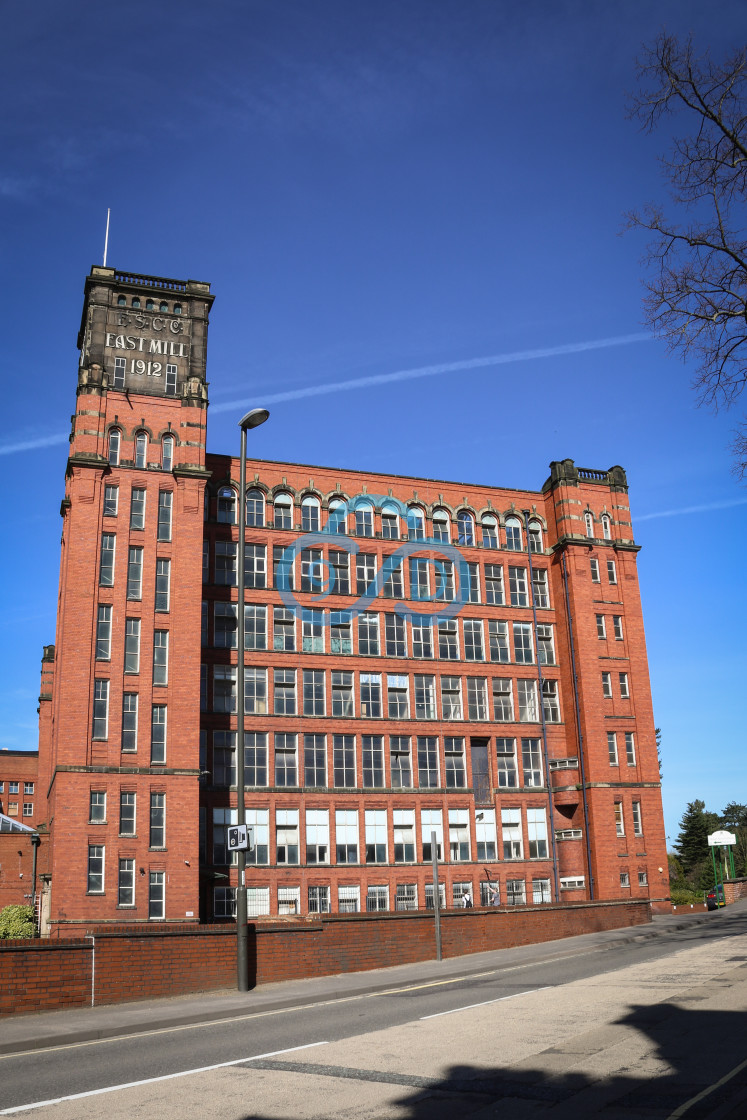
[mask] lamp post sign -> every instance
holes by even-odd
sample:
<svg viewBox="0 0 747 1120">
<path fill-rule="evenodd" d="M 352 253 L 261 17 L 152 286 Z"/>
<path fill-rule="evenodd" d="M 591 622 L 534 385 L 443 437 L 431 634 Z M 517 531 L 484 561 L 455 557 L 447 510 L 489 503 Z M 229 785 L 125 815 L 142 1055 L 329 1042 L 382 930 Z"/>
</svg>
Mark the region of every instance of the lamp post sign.
<svg viewBox="0 0 747 1120">
<path fill-rule="evenodd" d="M 242 824 L 228 827 L 227 832 L 227 846 L 229 851 L 252 851 L 254 848 L 254 843 L 253 828 Z"/>
</svg>

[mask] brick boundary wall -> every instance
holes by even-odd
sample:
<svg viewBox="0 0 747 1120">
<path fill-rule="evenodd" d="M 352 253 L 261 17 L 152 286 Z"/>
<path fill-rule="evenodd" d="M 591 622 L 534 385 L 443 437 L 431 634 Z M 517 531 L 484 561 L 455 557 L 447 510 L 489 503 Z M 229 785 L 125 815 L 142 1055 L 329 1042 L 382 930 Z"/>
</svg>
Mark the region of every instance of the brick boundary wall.
<svg viewBox="0 0 747 1120">
<path fill-rule="evenodd" d="M 729 904 L 743 898 L 747 898 L 747 877 L 724 881 L 724 895 L 725 903 Z"/>
<path fill-rule="evenodd" d="M 51 941 L 0 941 L 0 1015 L 91 1005 L 94 968 L 95 972 L 93 1002 L 100 1005 L 234 987 L 236 978 L 236 926 L 226 926 L 91 928 L 85 938 Z M 249 924 L 250 985 L 368 970 L 436 959 L 433 912 L 415 912 L 336 915 Z M 444 958 L 559 939 L 581 934 L 648 923 L 652 913 L 648 900 L 618 902 L 585 903 L 518 908 L 447 911 L 441 914 L 442 950 Z"/>
</svg>

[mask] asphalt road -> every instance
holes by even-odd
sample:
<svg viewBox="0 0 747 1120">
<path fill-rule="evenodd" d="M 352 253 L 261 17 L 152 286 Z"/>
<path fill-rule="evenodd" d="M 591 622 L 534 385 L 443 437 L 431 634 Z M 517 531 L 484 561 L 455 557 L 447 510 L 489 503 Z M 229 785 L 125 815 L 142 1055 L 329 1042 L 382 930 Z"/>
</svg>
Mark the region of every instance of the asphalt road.
<svg viewBox="0 0 747 1120">
<path fill-rule="evenodd" d="M 23 1114 L 55 1120 L 85 1120 L 89 1117 L 219 1117 L 223 1120 L 298 1117 L 383 1117 L 440 1119 L 449 1116 L 528 1116 L 680 1117 L 747 1117 L 747 911 L 734 909 L 686 929 L 627 944 L 605 944 L 579 952 L 572 941 L 543 946 L 542 959 L 508 963 L 471 974 L 469 957 L 452 963 L 448 978 L 396 984 L 386 990 L 274 1007 L 222 1021 L 163 1028 L 126 1037 L 80 1042 L 0 1057 L 0 1114 Z"/>
</svg>

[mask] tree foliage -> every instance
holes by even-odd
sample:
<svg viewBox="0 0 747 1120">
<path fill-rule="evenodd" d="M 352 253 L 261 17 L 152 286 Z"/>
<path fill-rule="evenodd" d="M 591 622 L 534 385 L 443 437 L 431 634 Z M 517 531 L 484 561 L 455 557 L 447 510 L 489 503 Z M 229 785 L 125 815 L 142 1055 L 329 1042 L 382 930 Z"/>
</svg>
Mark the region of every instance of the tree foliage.
<svg viewBox="0 0 747 1120">
<path fill-rule="evenodd" d="M 32 938 L 34 934 L 34 915 L 32 907 L 25 905 L 8 905 L 0 913 L 0 939 L 9 939 Z"/>
<path fill-rule="evenodd" d="M 729 408 L 747 385 L 747 231 L 745 225 L 747 194 L 747 58 L 744 48 L 719 63 L 706 54 L 696 58 L 691 38 L 683 43 L 663 32 L 638 60 L 639 91 L 631 101 L 631 112 L 650 133 L 668 116 L 678 114 L 684 127 L 661 162 L 679 220 L 675 220 L 655 203 L 629 215 L 630 224 L 652 233 L 645 259 L 649 267 L 644 306 L 649 325 L 668 342 L 669 349 L 696 363 L 695 385 L 701 403 Z M 740 422 L 734 445 L 739 472 L 747 474 L 747 421 Z"/>
<path fill-rule="evenodd" d="M 689 877 L 703 861 L 708 861 L 710 854 L 707 837 L 719 827 L 719 818 L 717 814 L 706 811 L 705 804 L 701 799 L 689 803 L 680 821 L 680 831 L 674 846 L 685 877 Z"/>
</svg>

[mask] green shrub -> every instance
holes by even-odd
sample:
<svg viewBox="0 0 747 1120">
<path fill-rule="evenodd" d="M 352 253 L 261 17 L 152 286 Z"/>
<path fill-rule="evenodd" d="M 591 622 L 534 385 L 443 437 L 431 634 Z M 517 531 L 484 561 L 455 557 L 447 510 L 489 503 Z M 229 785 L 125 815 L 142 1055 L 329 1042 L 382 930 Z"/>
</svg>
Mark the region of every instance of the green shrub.
<svg viewBox="0 0 747 1120">
<path fill-rule="evenodd" d="M 32 938 L 34 934 L 34 916 L 32 907 L 25 905 L 8 905 L 0 913 L 0 938 L 11 939 Z"/>
<path fill-rule="evenodd" d="M 703 903 L 703 896 L 702 892 L 697 892 L 686 887 L 672 887 L 670 891 L 671 902 L 675 905 L 689 905 L 692 903 Z"/>
</svg>

